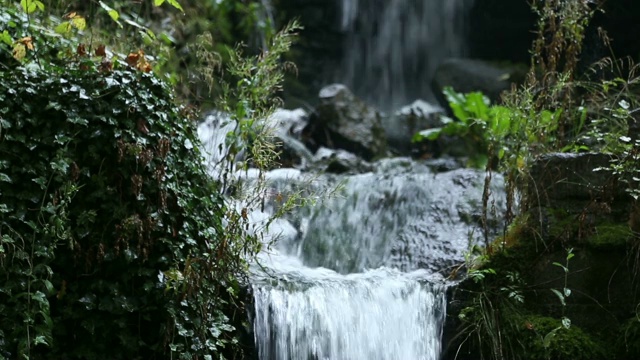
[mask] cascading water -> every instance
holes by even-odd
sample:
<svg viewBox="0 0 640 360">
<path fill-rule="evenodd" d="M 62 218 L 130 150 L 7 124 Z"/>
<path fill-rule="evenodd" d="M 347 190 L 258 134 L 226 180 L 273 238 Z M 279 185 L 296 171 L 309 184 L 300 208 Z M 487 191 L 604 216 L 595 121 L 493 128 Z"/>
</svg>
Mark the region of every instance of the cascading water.
<svg viewBox="0 0 640 360">
<path fill-rule="evenodd" d="M 465 169 L 439 173 L 416 161 L 400 158 L 378 161 L 373 172 L 356 175 L 311 174 L 310 178 L 299 170 L 282 169 L 268 172 L 269 188 L 263 193 L 265 206 L 248 214 L 254 230 L 262 230 L 278 206 L 277 198 L 291 190 L 325 191 L 339 187 L 337 194 L 316 206 L 307 206 L 271 223 L 266 233 L 265 243 L 276 242 L 262 252 L 251 266 L 251 281 L 254 297 L 253 329 L 259 360 L 436 360 L 440 357 L 442 329 L 446 308 L 446 274 L 462 261 L 469 246 L 484 241 L 480 227 L 484 172 Z M 445 57 L 463 55 L 463 19 L 473 0 L 366 0 L 340 0 L 342 8 L 342 30 L 347 33 L 343 65 L 337 79 L 351 87 L 359 95 L 380 107 L 389 109 L 407 103 L 414 98 L 430 98 L 429 84 L 436 66 Z M 238 174 L 233 166 L 222 167 L 222 155 L 226 152 L 225 135 L 234 128 L 226 123 L 218 113 L 199 126 L 199 135 L 204 144 L 212 176 L 232 173 L 251 182 L 251 172 Z M 314 156 L 298 141 L 279 131 L 279 136 L 288 147 L 296 149 L 305 164 L 314 163 Z M 494 175 L 495 208 L 501 213 L 501 179 Z M 284 111 L 275 120 L 289 122 L 288 128 L 297 128 L 295 120 Z M 229 199 L 229 204 L 240 209 L 247 206 Z"/>
<path fill-rule="evenodd" d="M 465 18 L 475 0 L 336 0 L 341 2 L 342 16 L 340 24 L 347 37 L 344 45 L 342 66 L 336 74 L 334 81 L 344 83 L 353 90 L 356 95 L 386 110 L 397 108 L 418 98 L 432 100 L 433 96 L 430 87 L 432 78 L 438 64 L 447 57 L 459 57 L 465 54 Z"/>
<path fill-rule="evenodd" d="M 301 209 L 270 229 L 272 233 L 281 235 L 275 249 L 261 257 L 260 267 L 254 267 L 253 282 L 255 301 L 255 333 L 260 359 L 354 359 L 388 360 L 393 359 L 435 360 L 439 358 L 441 330 L 445 312 L 445 283 L 437 271 L 443 272 L 462 261 L 470 243 L 481 242 L 482 234 L 478 227 L 484 179 L 484 173 L 466 169 L 437 174 L 424 165 L 403 158 L 380 161 L 373 173 L 348 176 L 319 176 L 313 186 L 317 190 L 342 184 L 342 191 L 321 205 Z M 304 176 L 298 171 L 280 170 L 269 175 L 274 193 L 284 193 L 305 183 Z M 495 181 L 497 194 L 500 183 L 499 179 Z"/>
<path fill-rule="evenodd" d="M 278 206 L 277 195 L 304 188 L 317 193 L 340 186 L 338 193 L 318 205 L 302 208 L 270 225 L 266 241 L 277 239 L 275 245 L 262 253 L 250 269 L 254 297 L 254 335 L 260 360 L 390 360 L 394 359 L 435 360 L 439 358 L 441 347 L 440 342 L 446 306 L 445 296 L 446 282 L 440 273 L 448 273 L 454 264 L 461 262 L 470 243 L 482 241 L 478 221 L 482 201 L 484 173 L 467 168 L 438 174 L 425 165 L 406 158 L 380 160 L 371 173 L 346 176 L 319 174 L 308 175 L 296 169 L 278 169 L 265 174 L 269 183 L 264 208 L 249 215 L 257 229 Z M 220 127 L 225 125 L 220 117 L 212 116 L 198 129 L 208 151 L 221 151 Z M 499 194 L 500 180 L 496 179 L 494 192 Z M 214 162 L 220 157 L 213 155 L 209 159 Z M 504 205 L 499 200 L 495 205 L 499 208 Z"/>
<path fill-rule="evenodd" d="M 445 283 L 437 271 L 445 271 L 461 261 L 470 242 L 479 242 L 481 237 L 475 218 L 479 217 L 484 174 L 474 170 L 460 170 L 439 174 L 407 158 L 380 161 L 375 172 L 350 176 L 322 176 L 315 179 L 315 188 L 333 187 L 342 182 L 342 191 L 321 205 L 300 210 L 269 230 L 281 236 L 274 250 L 261 256 L 260 267 L 254 267 L 253 284 L 255 300 L 255 334 L 260 360 L 311 359 L 380 360 L 401 359 L 434 360 L 439 359 L 441 334 L 445 311 Z M 274 193 L 286 192 L 290 187 L 299 188 L 305 177 L 298 172 L 278 170 L 271 178 Z"/>
</svg>

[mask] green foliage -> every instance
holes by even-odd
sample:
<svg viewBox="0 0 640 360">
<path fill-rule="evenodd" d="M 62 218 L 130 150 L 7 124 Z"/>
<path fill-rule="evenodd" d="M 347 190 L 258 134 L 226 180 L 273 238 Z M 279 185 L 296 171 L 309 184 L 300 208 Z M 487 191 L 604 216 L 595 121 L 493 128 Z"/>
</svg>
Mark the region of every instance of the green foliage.
<svg viewBox="0 0 640 360">
<path fill-rule="evenodd" d="M 568 327 L 564 322 L 553 318 L 533 315 L 527 315 L 518 319 L 518 327 L 512 335 L 518 342 L 521 347 L 519 355 L 513 359 L 532 360 L 562 360 L 566 359 L 585 360 L 596 360 L 609 358 L 601 344 L 599 343 L 579 328 L 575 326 Z"/>
<path fill-rule="evenodd" d="M 625 249 L 630 239 L 632 238 L 633 234 L 628 225 L 624 223 L 620 224 L 605 223 L 595 226 L 593 234 L 586 239 L 587 245 L 597 250 L 604 250 Z"/>
<path fill-rule="evenodd" d="M 620 331 L 616 339 L 616 347 L 618 351 L 618 358 L 623 359 L 634 359 L 640 357 L 640 319 L 637 314 L 623 323 L 620 328 Z"/>
<path fill-rule="evenodd" d="M 2 289 L 2 334 L 5 350 L 17 357 L 36 357 L 55 354 L 78 358 L 153 358 L 173 351 L 182 358 L 217 353 L 228 342 L 232 328 L 223 309 L 238 290 L 235 275 L 242 272 L 245 266 L 238 254 L 252 251 L 252 243 L 246 239 L 228 238 L 221 223 L 226 211 L 216 185 L 210 180 L 202 164 L 192 123 L 173 104 L 169 89 L 155 77 L 128 69 L 106 73 L 68 69 L 57 71 L 20 68 L 0 75 L 0 95 L 3 105 L 0 151 L 3 155 L 0 172 L 2 257 L 1 277 L 8 279 Z"/>
<path fill-rule="evenodd" d="M 561 111 L 543 110 L 539 112 L 531 111 L 531 104 L 524 103 L 532 99 L 523 96 L 518 98 L 520 102 L 503 106 L 499 105 L 491 105 L 488 99 L 479 92 L 466 94 L 456 93 L 452 88 L 445 88 L 444 93 L 457 121 L 443 116 L 444 127 L 425 130 L 416 134 L 413 141 L 430 140 L 435 140 L 441 135 L 458 136 L 464 139 L 471 157 L 471 165 L 477 167 L 484 168 L 492 157 L 497 158 L 503 169 L 510 168 L 522 169 L 526 161 L 532 154 L 528 150 L 531 144 L 543 145 L 553 141 L 553 134 L 556 129 Z"/>
<path fill-rule="evenodd" d="M 126 58 L 110 57 L 104 46 L 87 47 L 67 32 L 57 36 L 51 25 L 13 7 L 0 11 L 2 28 L 2 70 L 0 74 L 0 181 L 0 276 L 6 280 L 0 291 L 0 354 L 12 358 L 89 358 L 93 359 L 218 358 L 243 356 L 236 329 L 243 310 L 240 288 L 247 270 L 247 261 L 260 250 L 259 232 L 249 232 L 247 208 L 238 211 L 226 207 L 220 194 L 234 185 L 225 178 L 214 182 L 206 172 L 190 112 L 175 105 L 171 88 L 150 72 L 144 52 L 130 53 Z M 269 53 L 246 59 L 234 54 L 228 71 L 237 78 L 237 86 L 228 88 L 223 105 L 236 108 L 233 118 L 238 124 L 238 133 L 228 134 L 233 154 L 249 148 L 247 163 L 260 167 L 274 159 L 264 126 L 256 119 L 267 118 L 281 80 L 279 56 L 288 49 L 295 25 L 289 26 L 286 33 L 272 37 Z M 71 24 L 73 32 L 81 30 L 74 14 L 61 21 Z M 25 55 L 17 59 L 12 48 L 18 43 L 24 45 Z M 243 96 L 242 101 L 232 101 L 228 96 Z M 39 36 L 27 39 L 38 30 L 44 30 Z M 286 201 L 295 204 L 295 196 Z"/>
<path fill-rule="evenodd" d="M 460 348 L 466 345 L 480 353 L 480 358 L 502 359 L 509 358 L 511 354 L 515 354 L 512 342 L 508 335 L 515 325 L 512 320 L 520 312 L 520 308 L 525 299 L 522 291 L 525 284 L 518 273 L 494 268 L 487 262 L 489 258 L 485 257 L 475 266 L 471 267 L 468 273 L 469 277 L 474 283 L 470 291 L 466 306 L 457 314 L 461 324 L 459 332 L 454 341 L 458 340 Z"/>
</svg>

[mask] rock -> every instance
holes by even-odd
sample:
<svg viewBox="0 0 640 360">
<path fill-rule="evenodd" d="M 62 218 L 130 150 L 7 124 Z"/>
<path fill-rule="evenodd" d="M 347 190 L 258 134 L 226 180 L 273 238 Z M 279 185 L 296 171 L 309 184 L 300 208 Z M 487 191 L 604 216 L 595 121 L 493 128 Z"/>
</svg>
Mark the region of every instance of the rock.
<svg viewBox="0 0 640 360">
<path fill-rule="evenodd" d="M 289 167 L 304 168 L 313 161 L 313 155 L 299 139 L 302 132 L 308 121 L 308 115 L 306 111 L 302 109 L 289 110 L 285 109 L 276 109 L 269 119 L 270 123 L 269 125 L 274 127 L 275 142 L 277 146 L 276 150 L 280 152 L 277 167 Z"/>
<path fill-rule="evenodd" d="M 442 92 L 445 87 L 452 87 L 456 92 L 465 93 L 476 91 L 480 91 L 494 102 L 498 101 L 502 92 L 510 89 L 512 83 L 520 80 L 519 72 L 515 68 L 509 69 L 504 69 L 496 66 L 484 61 L 467 59 L 448 59 L 439 65 L 434 76 L 432 86 L 434 93 L 443 106 L 448 106 Z"/>
<path fill-rule="evenodd" d="M 595 153 L 552 153 L 541 156 L 532 164 L 530 174 L 530 182 L 528 188 L 530 202 L 539 202 L 539 206 L 550 206 L 555 207 L 559 201 L 572 200 L 591 200 L 607 198 L 617 195 L 612 193 L 614 182 L 611 173 L 607 171 L 593 171 L 598 168 L 608 168 L 610 160 L 610 155 Z"/>
<path fill-rule="evenodd" d="M 432 105 L 422 100 L 416 100 L 415 102 L 400 109 L 395 114 L 384 121 L 384 126 L 389 146 L 394 153 L 403 156 L 415 155 L 418 151 L 419 147 L 411 141 L 413 137 L 418 131 L 443 126 L 439 116 L 444 112 L 441 107 Z"/>
<path fill-rule="evenodd" d="M 277 134 L 284 134 L 291 135 L 299 139 L 302 131 L 307 124 L 309 115 L 305 110 L 300 108 L 292 110 L 279 108 L 274 111 L 269 120 L 274 127 Z"/>
<path fill-rule="evenodd" d="M 347 150 L 367 160 L 386 155 L 386 137 L 382 125 L 380 113 L 375 109 L 354 96 L 350 90 L 341 84 L 333 84 L 322 89 L 319 94 L 321 102 L 309 118 L 309 123 L 302 132 L 307 146 L 314 150 L 322 146 L 334 149 L 340 149 Z"/>
<path fill-rule="evenodd" d="M 365 161 L 353 154 L 343 150 L 334 150 L 323 147 L 319 148 L 314 157 L 314 161 L 317 167 L 320 167 L 322 171 L 329 173 L 341 174 L 346 173 L 363 173 L 373 171 L 373 166 L 369 163 Z"/>
</svg>

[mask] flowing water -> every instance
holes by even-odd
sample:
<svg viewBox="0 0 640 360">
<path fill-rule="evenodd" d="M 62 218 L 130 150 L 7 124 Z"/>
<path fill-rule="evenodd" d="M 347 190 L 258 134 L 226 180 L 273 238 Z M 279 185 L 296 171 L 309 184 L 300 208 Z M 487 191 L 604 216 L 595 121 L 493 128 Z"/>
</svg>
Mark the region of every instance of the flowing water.
<svg viewBox="0 0 640 360">
<path fill-rule="evenodd" d="M 278 196 L 300 189 L 318 193 L 338 188 L 334 195 L 315 205 L 301 208 L 269 225 L 265 242 L 276 242 L 264 250 L 250 269 L 254 298 L 254 335 L 260 360 L 390 360 L 395 359 L 438 360 L 441 348 L 440 342 L 446 307 L 446 277 L 456 265 L 464 261 L 464 253 L 473 243 L 482 243 L 483 237 L 479 222 L 485 174 L 477 170 L 462 169 L 439 173 L 432 170 L 429 165 L 404 158 L 382 160 L 374 164 L 375 170 L 366 174 L 349 175 L 308 174 L 296 169 L 277 169 L 266 174 L 269 186 L 265 193 L 265 206 L 250 213 L 251 223 L 260 229 L 278 205 Z M 216 163 L 226 129 L 219 116 L 211 116 L 198 130 L 207 150 L 215 152 L 209 157 L 210 163 Z M 497 178 L 493 181 L 498 213 L 504 206 L 501 193 L 501 180 Z M 211 166 L 214 177 L 218 168 Z M 242 175 L 248 179 L 252 177 L 251 173 Z"/>
<path fill-rule="evenodd" d="M 255 303 L 255 336 L 261 360 L 303 359 L 386 360 L 396 359 L 437 360 L 441 349 L 440 341 L 446 308 L 445 295 L 446 283 L 440 273 L 447 273 L 464 260 L 464 253 L 470 244 L 483 241 L 478 224 L 484 174 L 473 170 L 459 170 L 437 174 L 427 167 L 407 159 L 383 160 L 372 173 L 349 176 L 323 176 L 316 178 L 312 187 L 316 189 L 342 184 L 342 191 L 320 205 L 301 209 L 271 227 L 270 232 L 280 236 L 274 249 L 261 255 L 260 267 L 254 267 L 253 284 Z M 303 174 L 289 170 L 278 170 L 272 177 L 274 192 L 279 193 L 305 182 Z"/>
<path fill-rule="evenodd" d="M 459 57 L 465 55 L 465 20 L 474 0 L 336 0 L 341 2 L 342 16 L 340 24 L 347 37 L 343 49 L 342 66 L 333 81 L 344 83 L 359 96 L 385 110 L 394 109 L 419 98 L 432 100 L 431 80 L 438 64 L 447 57 Z"/>
<path fill-rule="evenodd" d="M 279 169 L 267 173 L 268 188 L 262 192 L 264 206 L 249 213 L 252 231 L 265 230 L 265 249 L 250 267 L 254 301 L 253 326 L 258 358 L 263 360 L 436 360 L 440 357 L 442 329 L 446 308 L 447 275 L 462 261 L 469 246 L 484 242 L 481 207 L 485 174 L 479 171 L 463 169 L 439 173 L 431 169 L 429 163 L 397 158 L 378 161 L 370 173 L 352 175 L 308 174 L 295 169 Z M 444 58 L 464 54 L 464 18 L 473 0 L 337 0 L 342 8 L 341 28 L 346 35 L 343 64 L 336 80 L 350 86 L 358 95 L 382 108 L 394 108 L 418 98 L 430 98 L 429 84 L 437 65 Z M 214 114 L 198 127 L 211 174 L 216 178 L 229 171 L 250 183 L 256 172 L 238 173 L 233 167 L 224 169 L 220 160 L 226 151 L 225 136 L 232 128 L 221 114 Z M 332 196 L 315 205 L 300 208 L 265 227 L 285 193 L 301 190 L 308 194 L 329 192 L 338 189 Z M 501 179 L 494 176 L 492 205 L 499 214 L 504 208 Z M 303 146 L 298 141 L 280 133 L 284 143 Z M 313 154 L 303 152 L 303 165 L 312 162 Z M 240 209 L 248 205 L 229 199 L 229 205 Z M 278 121 L 289 121 L 282 115 Z"/>
</svg>

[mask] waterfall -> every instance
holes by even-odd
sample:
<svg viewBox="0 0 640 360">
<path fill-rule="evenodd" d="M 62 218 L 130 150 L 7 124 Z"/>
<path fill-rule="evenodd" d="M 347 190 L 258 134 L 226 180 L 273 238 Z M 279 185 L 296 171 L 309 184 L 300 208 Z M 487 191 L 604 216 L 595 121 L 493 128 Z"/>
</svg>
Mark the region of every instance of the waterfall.
<svg viewBox="0 0 640 360">
<path fill-rule="evenodd" d="M 440 354 L 442 326 L 444 321 L 446 283 L 438 272 L 445 272 L 464 260 L 464 253 L 471 243 L 482 241 L 478 221 L 482 200 L 484 172 L 465 169 L 436 174 L 428 167 L 410 159 L 384 159 L 377 163 L 375 172 L 351 176 L 317 175 L 311 185 L 300 171 L 278 170 L 266 175 L 275 194 L 309 185 L 316 191 L 342 185 L 339 193 L 321 204 L 299 209 L 269 228 L 269 233 L 280 237 L 275 247 L 264 252 L 253 266 L 251 276 L 255 304 L 254 334 L 260 360 L 339 360 L 387 360 L 400 359 L 437 360 Z M 497 193 L 502 181 L 496 175 L 495 185 Z M 505 205 L 500 199 L 495 205 L 502 209 Z"/>
<path fill-rule="evenodd" d="M 340 24 L 347 37 L 344 44 L 342 66 L 336 74 L 334 81 L 345 83 L 360 97 L 386 110 L 394 109 L 419 98 L 433 100 L 430 84 L 436 68 L 442 60 L 448 57 L 456 57 L 465 55 L 465 18 L 474 0 L 365 0 L 339 0 L 341 4 L 342 16 Z"/>
<path fill-rule="evenodd" d="M 259 283 L 254 284 L 255 302 L 255 330 L 260 359 L 286 360 L 291 359 L 336 359 L 353 360 L 360 359 L 375 360 L 398 359 L 437 360 L 440 352 L 440 339 L 445 306 L 445 298 L 442 288 L 424 281 L 425 274 L 403 274 L 398 271 L 382 268 L 360 274 L 343 276 L 325 269 L 312 269 L 301 267 L 297 274 L 289 274 L 288 281 L 280 280 L 277 284 Z"/>
<path fill-rule="evenodd" d="M 265 174 L 267 185 L 261 207 L 249 211 L 250 232 L 265 231 L 265 249 L 250 265 L 250 277 L 254 298 L 253 327 L 259 360 L 436 360 L 440 357 L 442 328 L 446 309 L 445 291 L 448 284 L 444 279 L 454 266 L 464 261 L 464 253 L 472 245 L 483 241 L 479 223 L 483 193 L 484 171 L 461 169 L 439 173 L 432 170 L 428 163 L 402 158 L 378 160 L 372 172 L 354 175 L 340 175 L 305 173 L 296 169 L 276 169 Z M 225 137 L 231 126 L 223 113 L 212 113 L 199 127 L 198 132 L 212 176 L 220 176 L 220 159 L 226 150 Z M 279 207 L 279 195 L 301 190 L 318 193 L 336 188 L 338 192 L 321 203 L 300 208 L 266 226 L 270 217 Z M 494 173 L 494 205 L 498 214 L 504 212 L 503 180 Z M 271 121 L 293 127 L 296 112 L 278 111 Z M 258 176 L 255 171 L 238 171 L 234 178 L 244 181 L 248 188 Z M 251 205 L 229 198 L 227 204 L 240 210 Z"/>
</svg>

